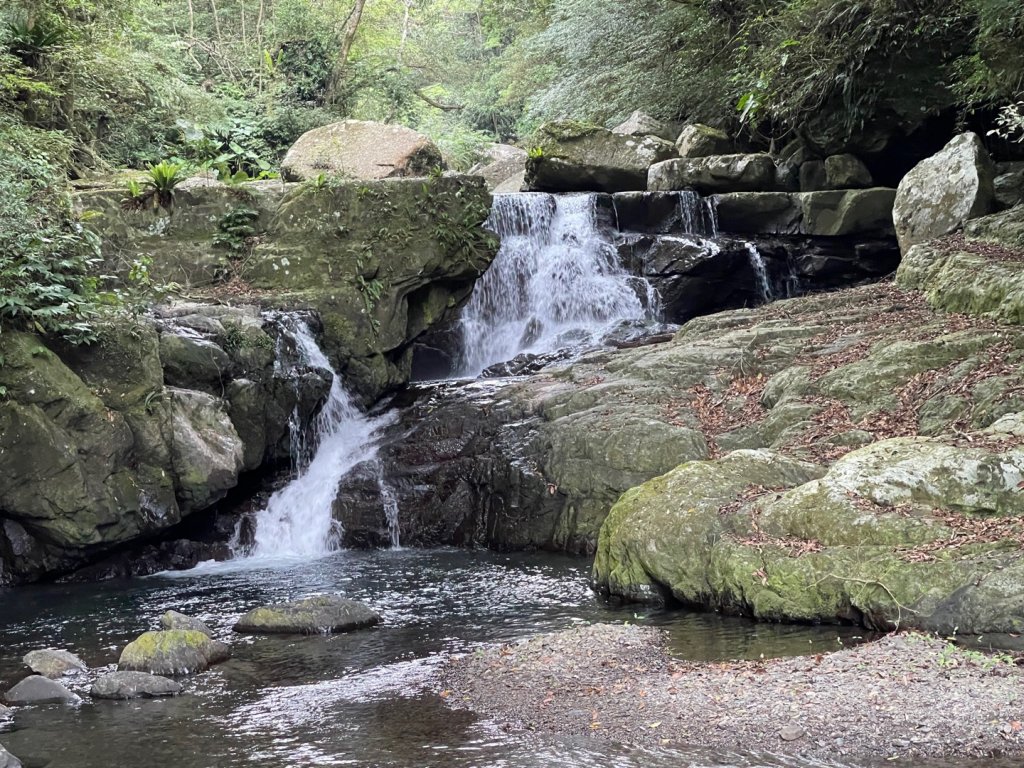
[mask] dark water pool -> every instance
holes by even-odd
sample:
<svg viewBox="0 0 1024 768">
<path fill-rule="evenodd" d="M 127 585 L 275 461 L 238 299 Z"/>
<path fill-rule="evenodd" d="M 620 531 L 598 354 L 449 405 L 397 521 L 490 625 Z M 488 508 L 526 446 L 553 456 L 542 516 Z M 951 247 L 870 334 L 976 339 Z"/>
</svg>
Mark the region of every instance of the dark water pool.
<svg viewBox="0 0 1024 768">
<path fill-rule="evenodd" d="M 468 651 L 484 642 L 507 641 L 584 622 L 633 621 L 660 625 L 671 632 L 673 652 L 690 659 L 753 658 L 828 650 L 858 640 L 852 629 L 770 626 L 700 614 L 646 613 L 604 605 L 586 587 L 588 565 L 581 560 L 545 555 L 501 555 L 483 552 L 401 550 L 371 553 L 340 553 L 317 561 L 232 570 L 223 566 L 179 575 L 88 585 L 52 585 L 0 591 L 0 685 L 5 689 L 25 675 L 20 656 L 36 647 L 72 649 L 93 667 L 115 664 L 121 648 L 139 633 L 155 627 L 160 613 L 172 608 L 202 618 L 234 646 L 234 659 L 186 681 L 186 694 L 171 700 L 128 702 L 85 702 L 80 706 L 19 708 L 13 728 L 0 732 L 0 741 L 29 768 L 120 768 L 231 768 L 245 766 L 482 766 L 620 766 L 627 768 L 674 766 L 830 766 L 851 765 L 756 756 L 643 750 L 589 740 L 557 740 L 508 735 L 468 714 L 450 711 L 426 683 L 445 653 Z M 336 592 L 373 604 L 386 618 L 382 627 L 349 635 L 301 638 L 245 638 L 231 635 L 230 626 L 239 614 L 258 604 L 322 592 Z M 991 761 L 928 765 L 995 766 Z"/>
</svg>

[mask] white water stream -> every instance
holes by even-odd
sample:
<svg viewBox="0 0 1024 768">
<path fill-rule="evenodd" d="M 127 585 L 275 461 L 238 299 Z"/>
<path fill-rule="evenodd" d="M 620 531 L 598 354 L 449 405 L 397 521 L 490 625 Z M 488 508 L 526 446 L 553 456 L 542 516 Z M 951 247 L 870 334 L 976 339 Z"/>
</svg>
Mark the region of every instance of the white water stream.
<svg viewBox="0 0 1024 768">
<path fill-rule="evenodd" d="M 594 194 L 558 195 L 531 193 L 496 196 L 487 226 L 501 237 L 501 246 L 495 261 L 478 283 L 462 316 L 463 352 L 460 374 L 472 378 L 491 365 L 511 359 L 523 352 L 542 354 L 562 349 L 592 345 L 621 323 L 651 321 L 656 313 L 657 297 L 646 280 L 630 274 L 623 268 L 615 245 L 601 236 L 596 219 Z"/>
<path fill-rule="evenodd" d="M 290 330 L 302 365 L 331 371 L 332 379 L 329 395 L 313 426 L 314 445 L 302 444 L 299 424 L 293 424 L 293 456 L 297 464 L 297 476 L 290 483 L 273 494 L 266 507 L 256 514 L 253 543 L 247 554 L 258 559 L 316 557 L 338 550 L 342 533 L 339 523 L 333 518 L 332 509 L 341 479 L 358 464 L 375 459 L 377 449 L 373 438 L 377 430 L 389 422 L 387 417 L 371 418 L 359 410 L 343 387 L 341 379 L 317 344 L 309 328 L 297 322 Z M 388 505 L 387 514 L 393 545 L 397 546 L 397 505 Z M 373 466 L 380 467 L 380 462 L 372 461 Z"/>
</svg>

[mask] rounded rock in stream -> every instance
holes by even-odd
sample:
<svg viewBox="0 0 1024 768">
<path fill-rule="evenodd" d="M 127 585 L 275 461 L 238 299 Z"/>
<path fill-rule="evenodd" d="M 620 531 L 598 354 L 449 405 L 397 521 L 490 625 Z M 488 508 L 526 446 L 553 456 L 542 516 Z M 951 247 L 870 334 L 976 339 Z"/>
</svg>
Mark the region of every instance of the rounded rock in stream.
<svg viewBox="0 0 1024 768">
<path fill-rule="evenodd" d="M 169 610 L 162 615 L 160 619 L 160 623 L 163 630 L 190 630 L 200 632 L 208 637 L 213 638 L 213 632 L 205 623 L 200 620 L 173 610 Z"/>
<path fill-rule="evenodd" d="M 182 686 L 175 681 L 165 677 L 149 674 L 144 672 L 126 671 L 120 671 L 107 674 L 97 679 L 89 693 L 93 698 L 108 699 L 152 698 L 177 695 L 181 692 Z"/>
<path fill-rule="evenodd" d="M 235 632 L 253 634 L 317 634 L 350 631 L 375 625 L 381 622 L 381 616 L 363 603 L 333 595 L 322 595 L 311 598 L 257 608 L 243 615 L 233 627 Z"/>
<path fill-rule="evenodd" d="M 22 768 L 22 762 L 9 752 L 0 744 L 0 768 Z"/>
<path fill-rule="evenodd" d="M 13 720 L 14 714 L 13 710 L 1 704 L 0 705 L 0 723 L 6 722 L 12 720 Z"/>
<path fill-rule="evenodd" d="M 230 649 L 226 644 L 213 640 L 204 633 L 194 630 L 146 631 L 123 649 L 118 664 L 119 671 L 136 671 L 159 675 L 187 675 L 203 671 L 213 664 L 227 660 L 230 656 Z"/>
<path fill-rule="evenodd" d="M 55 703 L 73 703 L 81 700 L 79 696 L 69 690 L 59 683 L 40 675 L 30 675 L 17 684 L 7 692 L 5 698 L 8 703 L 17 705 Z"/>
<path fill-rule="evenodd" d="M 69 674 L 75 674 L 86 671 L 87 665 L 80 658 L 66 650 L 52 649 L 30 651 L 23 658 L 24 664 L 37 674 L 52 679 L 56 679 Z"/>
</svg>

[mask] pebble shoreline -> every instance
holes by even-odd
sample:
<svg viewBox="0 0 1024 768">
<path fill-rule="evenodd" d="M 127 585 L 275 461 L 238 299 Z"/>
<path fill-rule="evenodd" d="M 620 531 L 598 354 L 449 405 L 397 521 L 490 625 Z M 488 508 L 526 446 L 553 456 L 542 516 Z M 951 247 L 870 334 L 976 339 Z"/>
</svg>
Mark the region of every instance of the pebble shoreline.
<svg viewBox="0 0 1024 768">
<path fill-rule="evenodd" d="M 695 746 L 733 751 L 764 752 L 814 758 L 893 759 L 1024 756 L 1024 671 L 1007 656 L 985 655 L 952 647 L 947 641 L 916 634 L 898 634 L 832 653 L 754 662 L 698 663 L 675 660 L 665 651 L 665 634 L 653 628 L 611 624 L 582 626 L 508 645 L 492 646 L 448 662 L 442 673 L 443 694 L 451 707 L 468 709 L 493 720 L 503 730 L 568 735 L 586 734 L 616 742 L 671 748 Z"/>
</svg>

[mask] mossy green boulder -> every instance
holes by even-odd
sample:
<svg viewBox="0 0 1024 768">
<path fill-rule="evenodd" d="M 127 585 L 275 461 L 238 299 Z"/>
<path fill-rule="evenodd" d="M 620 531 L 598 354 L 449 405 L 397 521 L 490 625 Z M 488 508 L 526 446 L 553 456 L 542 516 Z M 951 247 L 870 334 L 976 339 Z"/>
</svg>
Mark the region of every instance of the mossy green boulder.
<svg viewBox="0 0 1024 768">
<path fill-rule="evenodd" d="M 145 632 L 124 648 L 118 662 L 118 670 L 144 672 L 155 675 L 181 676 L 202 672 L 210 666 L 230 658 L 230 648 L 225 644 L 214 640 L 201 631 L 177 629 Z"/>
<path fill-rule="evenodd" d="M 247 634 L 324 634 L 351 631 L 376 625 L 381 621 L 380 615 L 365 604 L 333 595 L 322 595 L 300 600 L 256 608 L 242 616 L 234 626 L 234 631 Z"/>
<path fill-rule="evenodd" d="M 526 162 L 525 186 L 531 191 L 560 192 L 582 191 L 617 192 L 646 189 L 648 168 L 677 154 L 672 142 L 650 135 L 639 136 L 618 134 L 597 125 L 575 121 L 559 121 L 542 125 L 535 133 Z"/>
</svg>

